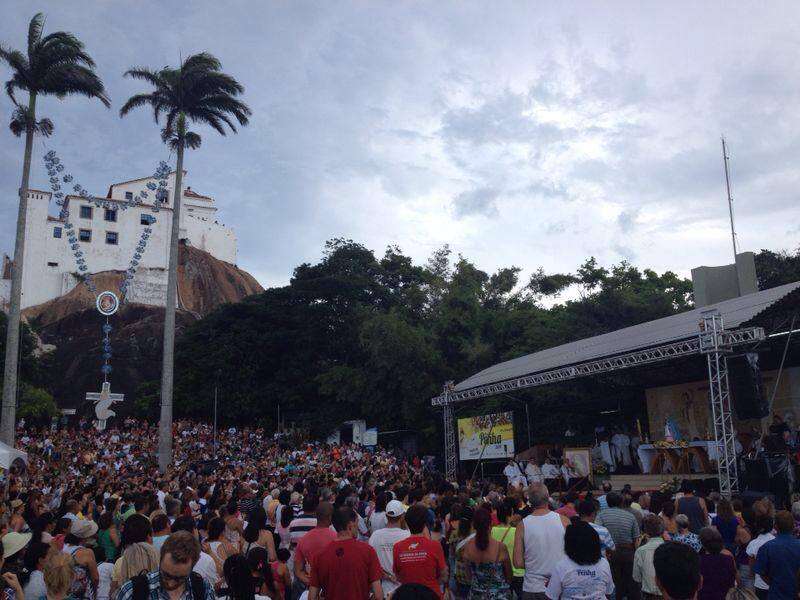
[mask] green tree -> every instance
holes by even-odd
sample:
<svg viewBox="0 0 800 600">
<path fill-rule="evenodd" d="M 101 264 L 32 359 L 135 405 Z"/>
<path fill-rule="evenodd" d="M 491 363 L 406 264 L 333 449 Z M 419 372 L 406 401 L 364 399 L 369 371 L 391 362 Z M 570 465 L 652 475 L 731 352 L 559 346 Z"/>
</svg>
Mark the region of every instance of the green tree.
<svg viewBox="0 0 800 600">
<path fill-rule="evenodd" d="M 6 90 L 16 108 L 10 125 L 11 132 L 18 137 L 25 133 L 25 143 L 19 200 L 9 313 L 9 326 L 7 331 L 2 400 L 2 413 L 0 417 L 0 441 L 13 446 L 17 381 L 16 376 L 19 358 L 19 341 L 23 262 L 27 207 L 33 140 L 34 135 L 50 136 L 54 126 L 48 118 L 37 121 L 36 106 L 38 96 L 52 95 L 62 98 L 73 93 L 99 99 L 106 107 L 110 106 L 102 81 L 95 73 L 93 60 L 84 50 L 84 44 L 71 33 L 60 31 L 43 36 L 44 16 L 39 12 L 29 23 L 26 53 L 0 46 L 0 62 L 5 62 L 12 69 L 12 78 L 5 83 Z M 18 103 L 15 95 L 17 91 L 28 92 L 27 106 Z"/>
<path fill-rule="evenodd" d="M 779 286 L 788 283 L 800 281 L 800 248 L 793 254 L 786 251 L 775 252 L 762 249 L 755 257 L 756 270 L 758 281 L 759 289 L 763 290 Z"/>
<path fill-rule="evenodd" d="M 172 421 L 175 319 L 177 292 L 177 266 L 181 208 L 182 184 L 185 148 L 195 149 L 201 145 L 201 136 L 188 130 L 188 122 L 205 123 L 222 135 L 226 135 L 225 124 L 236 133 L 235 120 L 240 125 L 247 125 L 251 113 L 250 108 L 237 97 L 245 90 L 231 75 L 221 72 L 221 62 L 209 53 L 199 53 L 186 58 L 178 68 L 166 67 L 156 71 L 142 67 L 130 69 L 125 75 L 148 83 L 153 86 L 153 91 L 132 96 L 121 108 L 120 115 L 124 116 L 137 107 L 152 108 L 157 125 L 162 114 L 165 118 L 161 133 L 162 141 L 176 152 L 175 184 L 168 268 L 168 282 L 164 331 L 158 459 L 162 473 L 172 459 Z"/>
<path fill-rule="evenodd" d="M 23 385 L 21 390 L 20 401 L 19 416 L 31 421 L 40 423 L 45 422 L 49 422 L 55 416 L 59 416 L 59 411 L 51 394 L 45 390 L 27 385 Z"/>
</svg>

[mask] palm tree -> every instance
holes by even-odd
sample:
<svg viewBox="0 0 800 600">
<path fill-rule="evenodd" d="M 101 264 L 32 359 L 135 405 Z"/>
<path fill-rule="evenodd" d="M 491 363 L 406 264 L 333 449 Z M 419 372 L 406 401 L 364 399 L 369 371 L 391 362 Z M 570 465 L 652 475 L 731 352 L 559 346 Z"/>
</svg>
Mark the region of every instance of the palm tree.
<svg viewBox="0 0 800 600">
<path fill-rule="evenodd" d="M 245 89 L 232 77 L 222 72 L 220 61 L 208 53 L 200 53 L 186 58 L 178 68 L 167 67 L 157 70 L 134 68 L 126 72 L 126 76 L 145 81 L 154 87 L 153 92 L 134 95 L 120 108 L 120 116 L 124 116 L 135 108 L 146 106 L 152 109 L 157 125 L 162 114 L 165 118 L 161 134 L 162 140 L 176 153 L 175 184 L 168 270 L 168 282 L 164 329 L 158 458 L 160 470 L 165 471 L 171 461 L 172 451 L 172 415 L 175 321 L 177 285 L 177 269 L 184 154 L 185 148 L 196 149 L 202 141 L 199 135 L 187 129 L 188 122 L 205 123 L 222 135 L 226 135 L 225 124 L 235 133 L 234 119 L 241 125 L 246 125 L 251 112 L 248 106 L 237 98 Z"/>
<path fill-rule="evenodd" d="M 10 125 L 11 131 L 18 137 L 25 133 L 25 143 L 22 180 L 19 192 L 19 203 L 8 322 L 2 398 L 2 411 L 0 415 L 0 440 L 13 447 L 14 439 L 21 298 L 27 204 L 33 140 L 35 133 L 47 137 L 52 133 L 53 125 L 49 119 L 36 120 L 36 104 L 38 95 L 54 95 L 59 98 L 72 94 L 79 94 L 98 99 L 108 108 L 110 103 L 101 80 L 94 71 L 94 62 L 84 50 L 84 44 L 70 33 L 61 31 L 43 36 L 44 16 L 39 12 L 29 23 L 27 55 L 20 51 L 0 47 L 0 61 L 8 64 L 12 71 L 12 78 L 5 83 L 5 90 L 16 107 Z M 28 91 L 28 107 L 18 103 L 14 94 L 18 91 Z"/>
</svg>

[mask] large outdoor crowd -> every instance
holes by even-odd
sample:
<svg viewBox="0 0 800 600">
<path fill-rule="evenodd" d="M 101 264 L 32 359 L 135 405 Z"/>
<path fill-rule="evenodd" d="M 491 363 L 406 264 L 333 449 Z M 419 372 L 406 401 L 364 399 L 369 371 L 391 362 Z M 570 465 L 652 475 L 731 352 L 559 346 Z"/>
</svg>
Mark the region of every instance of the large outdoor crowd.
<svg viewBox="0 0 800 600">
<path fill-rule="evenodd" d="M 181 421 L 174 425 L 174 464 L 162 474 L 155 463 L 156 425 L 130 420 L 101 433 L 88 426 L 72 429 L 19 429 L 17 445 L 28 453 L 28 469 L 3 473 L 0 508 L 2 600 L 192 600 L 317 599 L 336 600 L 456 598 L 475 599 L 647 599 L 796 598 L 800 560 L 800 501 L 791 512 L 778 510 L 765 498 L 748 506 L 684 486 L 679 493 L 639 493 L 628 489 L 612 490 L 607 482 L 599 492 L 565 492 L 555 499 L 542 482 L 521 486 L 469 481 L 459 485 L 426 468 L 420 460 L 384 449 L 310 442 L 297 436 L 277 437 L 253 428 L 229 428 L 215 436 L 208 425 Z"/>
</svg>

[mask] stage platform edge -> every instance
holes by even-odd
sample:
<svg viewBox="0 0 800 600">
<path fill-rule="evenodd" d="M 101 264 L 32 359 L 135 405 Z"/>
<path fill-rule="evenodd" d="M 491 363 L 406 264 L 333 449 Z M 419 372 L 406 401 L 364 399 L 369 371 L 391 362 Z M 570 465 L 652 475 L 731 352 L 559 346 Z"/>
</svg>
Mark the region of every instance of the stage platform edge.
<svg viewBox="0 0 800 600">
<path fill-rule="evenodd" d="M 675 476 L 671 474 L 634 474 L 630 475 L 620 474 L 613 474 L 608 478 L 612 484 L 613 490 L 618 491 L 622 489 L 626 484 L 630 485 L 632 490 L 637 491 L 655 491 L 659 490 L 662 484 L 671 480 L 677 476 L 680 480 L 687 479 L 695 480 L 696 479 L 703 480 L 716 476 L 713 474 L 700 474 L 685 474 Z"/>
</svg>

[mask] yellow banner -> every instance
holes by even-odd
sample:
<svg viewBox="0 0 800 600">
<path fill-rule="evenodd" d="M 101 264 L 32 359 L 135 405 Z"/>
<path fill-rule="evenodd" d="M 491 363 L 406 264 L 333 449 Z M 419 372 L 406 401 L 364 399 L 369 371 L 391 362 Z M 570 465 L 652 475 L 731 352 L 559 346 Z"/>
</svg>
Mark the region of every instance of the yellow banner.
<svg viewBox="0 0 800 600">
<path fill-rule="evenodd" d="M 461 460 L 491 459 L 513 457 L 515 453 L 514 449 L 513 412 L 506 412 L 458 419 L 459 454 Z"/>
</svg>

